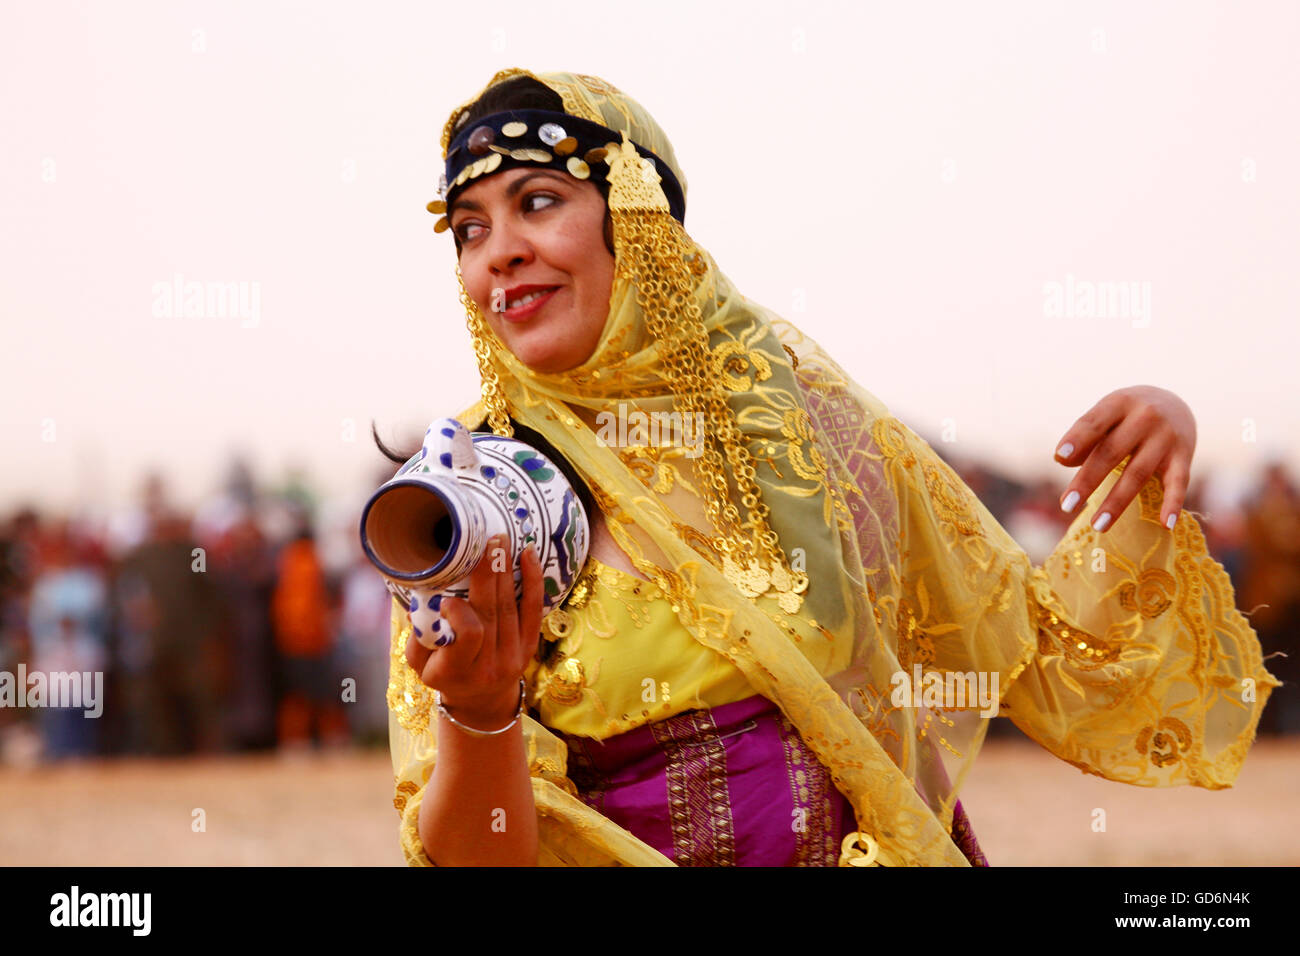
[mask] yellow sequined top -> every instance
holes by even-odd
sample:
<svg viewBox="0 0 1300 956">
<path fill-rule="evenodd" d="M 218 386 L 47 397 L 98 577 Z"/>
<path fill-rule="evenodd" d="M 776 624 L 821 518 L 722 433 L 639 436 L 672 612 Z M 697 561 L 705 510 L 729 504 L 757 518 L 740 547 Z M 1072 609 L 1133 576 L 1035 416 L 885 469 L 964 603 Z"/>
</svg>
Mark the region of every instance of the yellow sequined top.
<svg viewBox="0 0 1300 956">
<path fill-rule="evenodd" d="M 757 692 L 734 664 L 697 642 L 678 620 L 674 607 L 655 584 L 589 557 L 565 605 L 548 615 L 543 625 L 545 660 L 529 672 L 530 705 L 539 711 L 542 723 L 556 731 L 600 740 L 694 708 L 712 708 L 753 696 Z"/>
</svg>

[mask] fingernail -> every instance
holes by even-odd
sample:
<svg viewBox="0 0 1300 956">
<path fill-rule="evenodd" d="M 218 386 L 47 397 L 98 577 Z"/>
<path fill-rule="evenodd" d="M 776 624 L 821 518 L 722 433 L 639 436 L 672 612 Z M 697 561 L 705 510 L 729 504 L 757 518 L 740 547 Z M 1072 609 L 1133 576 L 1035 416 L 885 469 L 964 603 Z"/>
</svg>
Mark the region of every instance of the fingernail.
<svg viewBox="0 0 1300 956">
<path fill-rule="evenodd" d="M 453 629 L 445 619 L 439 618 L 433 623 L 433 634 L 437 635 L 434 641 L 435 645 L 439 647 L 444 647 L 455 641 L 455 634 Z"/>
<path fill-rule="evenodd" d="M 1066 442 L 1057 449 L 1057 456 L 1063 459 L 1068 457 L 1074 452 L 1074 446 L 1071 442 Z"/>
<path fill-rule="evenodd" d="M 1104 530 L 1109 524 L 1111 520 L 1111 516 L 1109 512 L 1103 512 L 1094 520 L 1092 527 L 1099 532 Z"/>
<path fill-rule="evenodd" d="M 1176 522 L 1178 516 L 1178 512 L 1173 512 L 1167 519 L 1165 524 L 1168 529 L 1172 530 Z"/>
<path fill-rule="evenodd" d="M 1068 513 L 1072 512 L 1078 503 L 1080 496 L 1077 491 L 1071 491 L 1062 503 L 1061 508 L 1063 512 Z"/>
</svg>

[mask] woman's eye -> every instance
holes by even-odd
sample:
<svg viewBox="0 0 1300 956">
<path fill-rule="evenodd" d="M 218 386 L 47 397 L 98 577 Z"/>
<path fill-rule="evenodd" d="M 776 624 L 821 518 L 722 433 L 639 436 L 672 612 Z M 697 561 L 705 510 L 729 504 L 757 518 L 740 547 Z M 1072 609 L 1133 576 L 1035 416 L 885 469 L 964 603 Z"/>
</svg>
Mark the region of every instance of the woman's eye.
<svg viewBox="0 0 1300 956">
<path fill-rule="evenodd" d="M 521 201 L 521 205 L 525 212 L 539 211 L 550 207 L 551 204 L 559 202 L 559 198 L 553 195 L 540 192 L 534 192 L 526 195 Z M 454 230 L 456 236 L 463 242 L 471 241 L 478 236 L 471 231 L 477 228 L 481 228 L 481 224 L 472 222 L 464 224 Z M 539 207 L 534 205 L 534 200 L 545 200 L 544 204 Z"/>
<path fill-rule="evenodd" d="M 548 205 L 552 202 L 558 201 L 557 197 L 548 194 L 535 192 L 527 195 L 524 200 L 524 205 L 526 209 L 530 206 L 533 200 L 538 199 L 542 199 L 547 201 Z M 547 206 L 543 206 L 540 208 L 547 208 Z"/>
</svg>

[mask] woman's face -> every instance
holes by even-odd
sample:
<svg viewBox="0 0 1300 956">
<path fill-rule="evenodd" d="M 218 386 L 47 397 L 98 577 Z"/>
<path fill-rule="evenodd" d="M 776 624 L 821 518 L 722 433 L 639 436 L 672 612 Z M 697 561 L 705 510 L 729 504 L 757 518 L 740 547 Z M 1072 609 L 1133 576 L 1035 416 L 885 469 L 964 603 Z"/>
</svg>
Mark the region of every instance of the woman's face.
<svg viewBox="0 0 1300 956">
<path fill-rule="evenodd" d="M 579 366 L 592 356 L 607 319 L 614 273 L 614 259 L 604 241 L 605 201 L 597 187 L 557 171 L 522 167 L 493 174 L 462 190 L 448 209 L 449 222 L 461 244 L 459 262 L 466 290 L 503 343 L 521 362 L 539 373 L 557 373 Z M 534 302 L 518 302 L 532 288 L 543 292 Z"/>
</svg>

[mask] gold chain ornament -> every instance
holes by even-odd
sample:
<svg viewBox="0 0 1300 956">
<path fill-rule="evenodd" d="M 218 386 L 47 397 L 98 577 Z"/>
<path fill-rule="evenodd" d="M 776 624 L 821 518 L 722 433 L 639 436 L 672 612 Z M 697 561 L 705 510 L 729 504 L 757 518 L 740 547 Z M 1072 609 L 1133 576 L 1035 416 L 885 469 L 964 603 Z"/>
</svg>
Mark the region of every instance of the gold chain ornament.
<svg viewBox="0 0 1300 956">
<path fill-rule="evenodd" d="M 808 584 L 807 574 L 791 572 L 768 520 L 769 511 L 757 485 L 755 468 L 721 384 L 710 374 L 708 337 L 694 292 L 692 270 L 686 263 L 701 255 L 669 213 L 669 205 L 651 159 L 640 156 L 624 129 L 620 149 L 607 151 L 604 160 L 610 165 L 608 202 L 619 252 L 618 269 L 636 288 L 648 329 L 655 338 L 678 411 L 684 416 L 701 415 L 710 425 L 699 464 L 703 484 L 714 492 L 705 495 L 706 511 L 720 537 L 724 576 L 750 599 L 774 591 L 783 611 L 797 612 Z M 724 462 L 714 442 L 723 447 L 749 520 L 743 522 L 729 491 Z"/>
<path fill-rule="evenodd" d="M 496 435 L 513 438 L 513 428 L 509 419 L 508 404 L 491 355 L 488 339 L 491 332 L 479 310 L 465 288 L 462 274 L 458 265 L 456 272 L 460 290 L 460 299 L 466 311 L 467 323 L 471 336 L 481 379 L 481 396 L 487 412 L 488 425 Z"/>
</svg>

